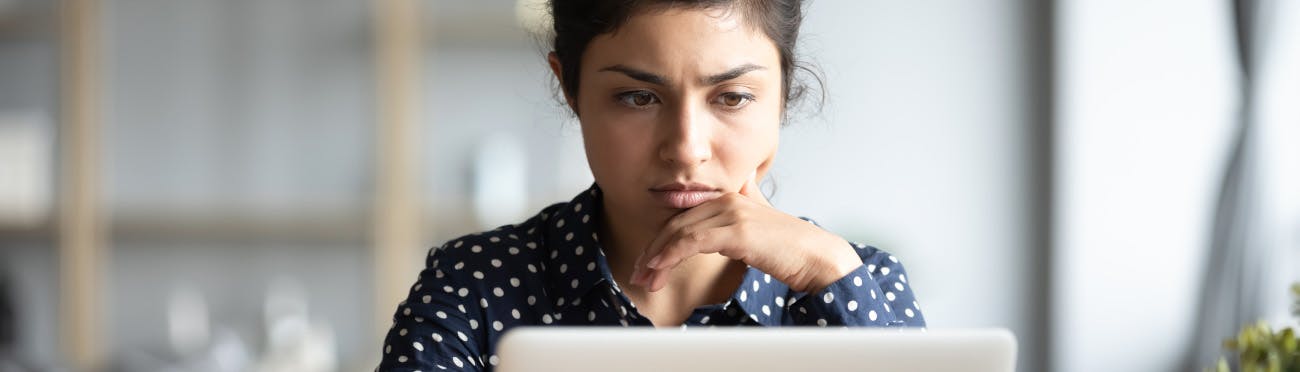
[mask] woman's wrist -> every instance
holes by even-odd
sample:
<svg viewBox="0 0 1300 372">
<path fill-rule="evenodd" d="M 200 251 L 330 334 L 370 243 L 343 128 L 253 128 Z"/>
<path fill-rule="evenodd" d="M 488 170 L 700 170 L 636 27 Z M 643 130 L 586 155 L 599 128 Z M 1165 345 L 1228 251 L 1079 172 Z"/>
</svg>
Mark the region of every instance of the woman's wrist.
<svg viewBox="0 0 1300 372">
<path fill-rule="evenodd" d="M 816 251 L 820 252 L 813 261 L 811 266 L 815 268 L 815 275 L 811 275 L 811 280 L 805 292 L 810 293 L 818 292 L 852 272 L 862 265 L 862 261 L 846 240 L 833 234 L 826 233 L 827 237 L 824 242 L 816 246 Z"/>
</svg>

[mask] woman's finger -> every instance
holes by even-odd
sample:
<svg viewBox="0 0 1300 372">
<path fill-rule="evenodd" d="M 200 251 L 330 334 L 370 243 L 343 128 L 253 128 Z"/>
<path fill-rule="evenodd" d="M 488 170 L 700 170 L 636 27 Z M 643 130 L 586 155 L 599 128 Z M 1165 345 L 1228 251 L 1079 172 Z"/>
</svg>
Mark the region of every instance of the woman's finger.
<svg viewBox="0 0 1300 372">
<path fill-rule="evenodd" d="M 736 254 L 735 250 L 739 248 L 735 243 L 728 225 L 723 225 L 695 231 L 695 235 L 689 239 L 680 239 L 670 243 L 660 256 L 657 267 L 649 270 L 653 277 L 648 283 L 647 288 L 651 291 L 656 291 L 662 288 L 666 284 L 669 272 L 688 259 L 696 255 L 702 254 L 721 253 L 729 257 Z"/>
<path fill-rule="evenodd" d="M 645 269 L 648 265 L 649 261 L 658 255 L 667 241 L 684 229 L 691 227 L 703 221 L 721 214 L 724 209 L 711 201 L 682 212 L 669 220 L 636 260 L 633 267 L 633 273 L 630 282 L 637 285 L 646 274 Z"/>
<path fill-rule="evenodd" d="M 680 263 L 697 254 L 706 253 L 717 253 L 728 247 L 729 240 L 725 238 L 727 227 L 736 222 L 721 217 L 721 212 L 707 219 L 690 224 L 674 233 L 666 235 L 657 249 L 657 253 L 647 253 L 648 261 L 641 269 L 642 273 L 636 281 L 653 291 L 659 289 L 654 285 L 661 284 L 666 278 L 666 274 L 676 268 Z"/>
<path fill-rule="evenodd" d="M 772 206 L 764 195 L 763 196 L 757 185 L 756 172 L 755 175 L 750 177 L 740 190 L 739 193 L 740 194 L 758 202 L 763 205 L 770 207 Z"/>
<path fill-rule="evenodd" d="M 674 269 L 681 261 L 702 251 L 710 251 L 710 247 L 721 242 L 711 236 L 714 229 L 725 225 L 716 218 L 710 218 L 687 226 L 674 233 L 661 234 L 660 242 L 654 253 L 650 252 L 643 254 L 643 264 L 637 268 L 633 278 L 633 283 L 650 288 L 657 278 Z"/>
</svg>

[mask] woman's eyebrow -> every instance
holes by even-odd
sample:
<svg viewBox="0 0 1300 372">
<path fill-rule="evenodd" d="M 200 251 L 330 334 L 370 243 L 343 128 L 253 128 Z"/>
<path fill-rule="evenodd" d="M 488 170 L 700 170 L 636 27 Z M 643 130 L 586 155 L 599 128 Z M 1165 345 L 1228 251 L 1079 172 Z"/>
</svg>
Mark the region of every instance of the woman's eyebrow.
<svg viewBox="0 0 1300 372">
<path fill-rule="evenodd" d="M 666 78 L 660 75 L 619 64 L 606 67 L 597 71 L 603 72 L 608 71 L 621 73 L 633 79 L 661 86 L 669 86 Z M 701 84 L 706 85 L 715 85 L 730 80 L 735 79 L 751 71 L 766 69 L 764 67 L 751 63 L 747 63 L 728 70 L 724 72 L 704 77 L 700 79 Z"/>
<path fill-rule="evenodd" d="M 752 63 L 748 63 L 743 65 L 733 68 L 725 72 L 705 77 L 700 81 L 704 85 L 714 85 L 740 77 L 742 75 L 751 71 L 764 69 L 764 67 Z"/>
<path fill-rule="evenodd" d="M 601 72 L 608 71 L 619 72 L 633 79 L 661 86 L 667 86 L 667 80 L 665 77 L 649 72 L 640 70 L 622 65 L 614 65 L 600 69 Z"/>
</svg>

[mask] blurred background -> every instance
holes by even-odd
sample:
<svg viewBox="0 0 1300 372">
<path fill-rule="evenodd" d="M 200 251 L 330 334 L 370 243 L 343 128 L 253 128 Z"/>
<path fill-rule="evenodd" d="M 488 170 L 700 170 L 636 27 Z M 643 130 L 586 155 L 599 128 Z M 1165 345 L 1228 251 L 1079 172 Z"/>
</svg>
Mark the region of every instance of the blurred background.
<svg viewBox="0 0 1300 372">
<path fill-rule="evenodd" d="M 537 1 L 338 0 L 0 0 L 0 371 L 370 371 L 379 358 L 379 339 L 429 247 L 458 235 L 517 221 L 551 203 L 567 200 L 591 184 L 576 122 L 560 105 L 543 58 L 548 48 L 533 31 L 547 22 Z M 1289 0 L 988 0 L 884 1 L 816 0 L 808 5 L 800 53 L 827 77 L 826 106 L 797 115 L 784 133 L 771 181 L 777 208 L 812 218 L 849 239 L 875 245 L 902 257 L 931 328 L 1008 327 L 1019 336 L 1021 371 L 1199 371 L 1222 355 L 1218 343 L 1248 321 L 1288 322 L 1286 286 L 1300 277 L 1300 5 Z"/>
</svg>

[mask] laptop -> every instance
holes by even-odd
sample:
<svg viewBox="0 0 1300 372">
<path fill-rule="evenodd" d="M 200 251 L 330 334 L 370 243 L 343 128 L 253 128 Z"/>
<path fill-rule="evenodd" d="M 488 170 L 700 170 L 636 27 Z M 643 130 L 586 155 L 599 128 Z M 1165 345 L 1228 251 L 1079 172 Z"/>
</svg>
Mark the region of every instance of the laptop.
<svg viewBox="0 0 1300 372">
<path fill-rule="evenodd" d="M 553 371 L 671 371 L 694 372 L 743 371 L 854 371 L 929 372 L 952 371 L 975 372 L 1014 372 L 1017 344 L 1013 334 L 1005 329 L 932 330 L 903 330 L 860 328 L 729 328 L 677 329 L 581 327 L 521 327 L 507 332 L 498 344 L 499 372 Z"/>
</svg>

